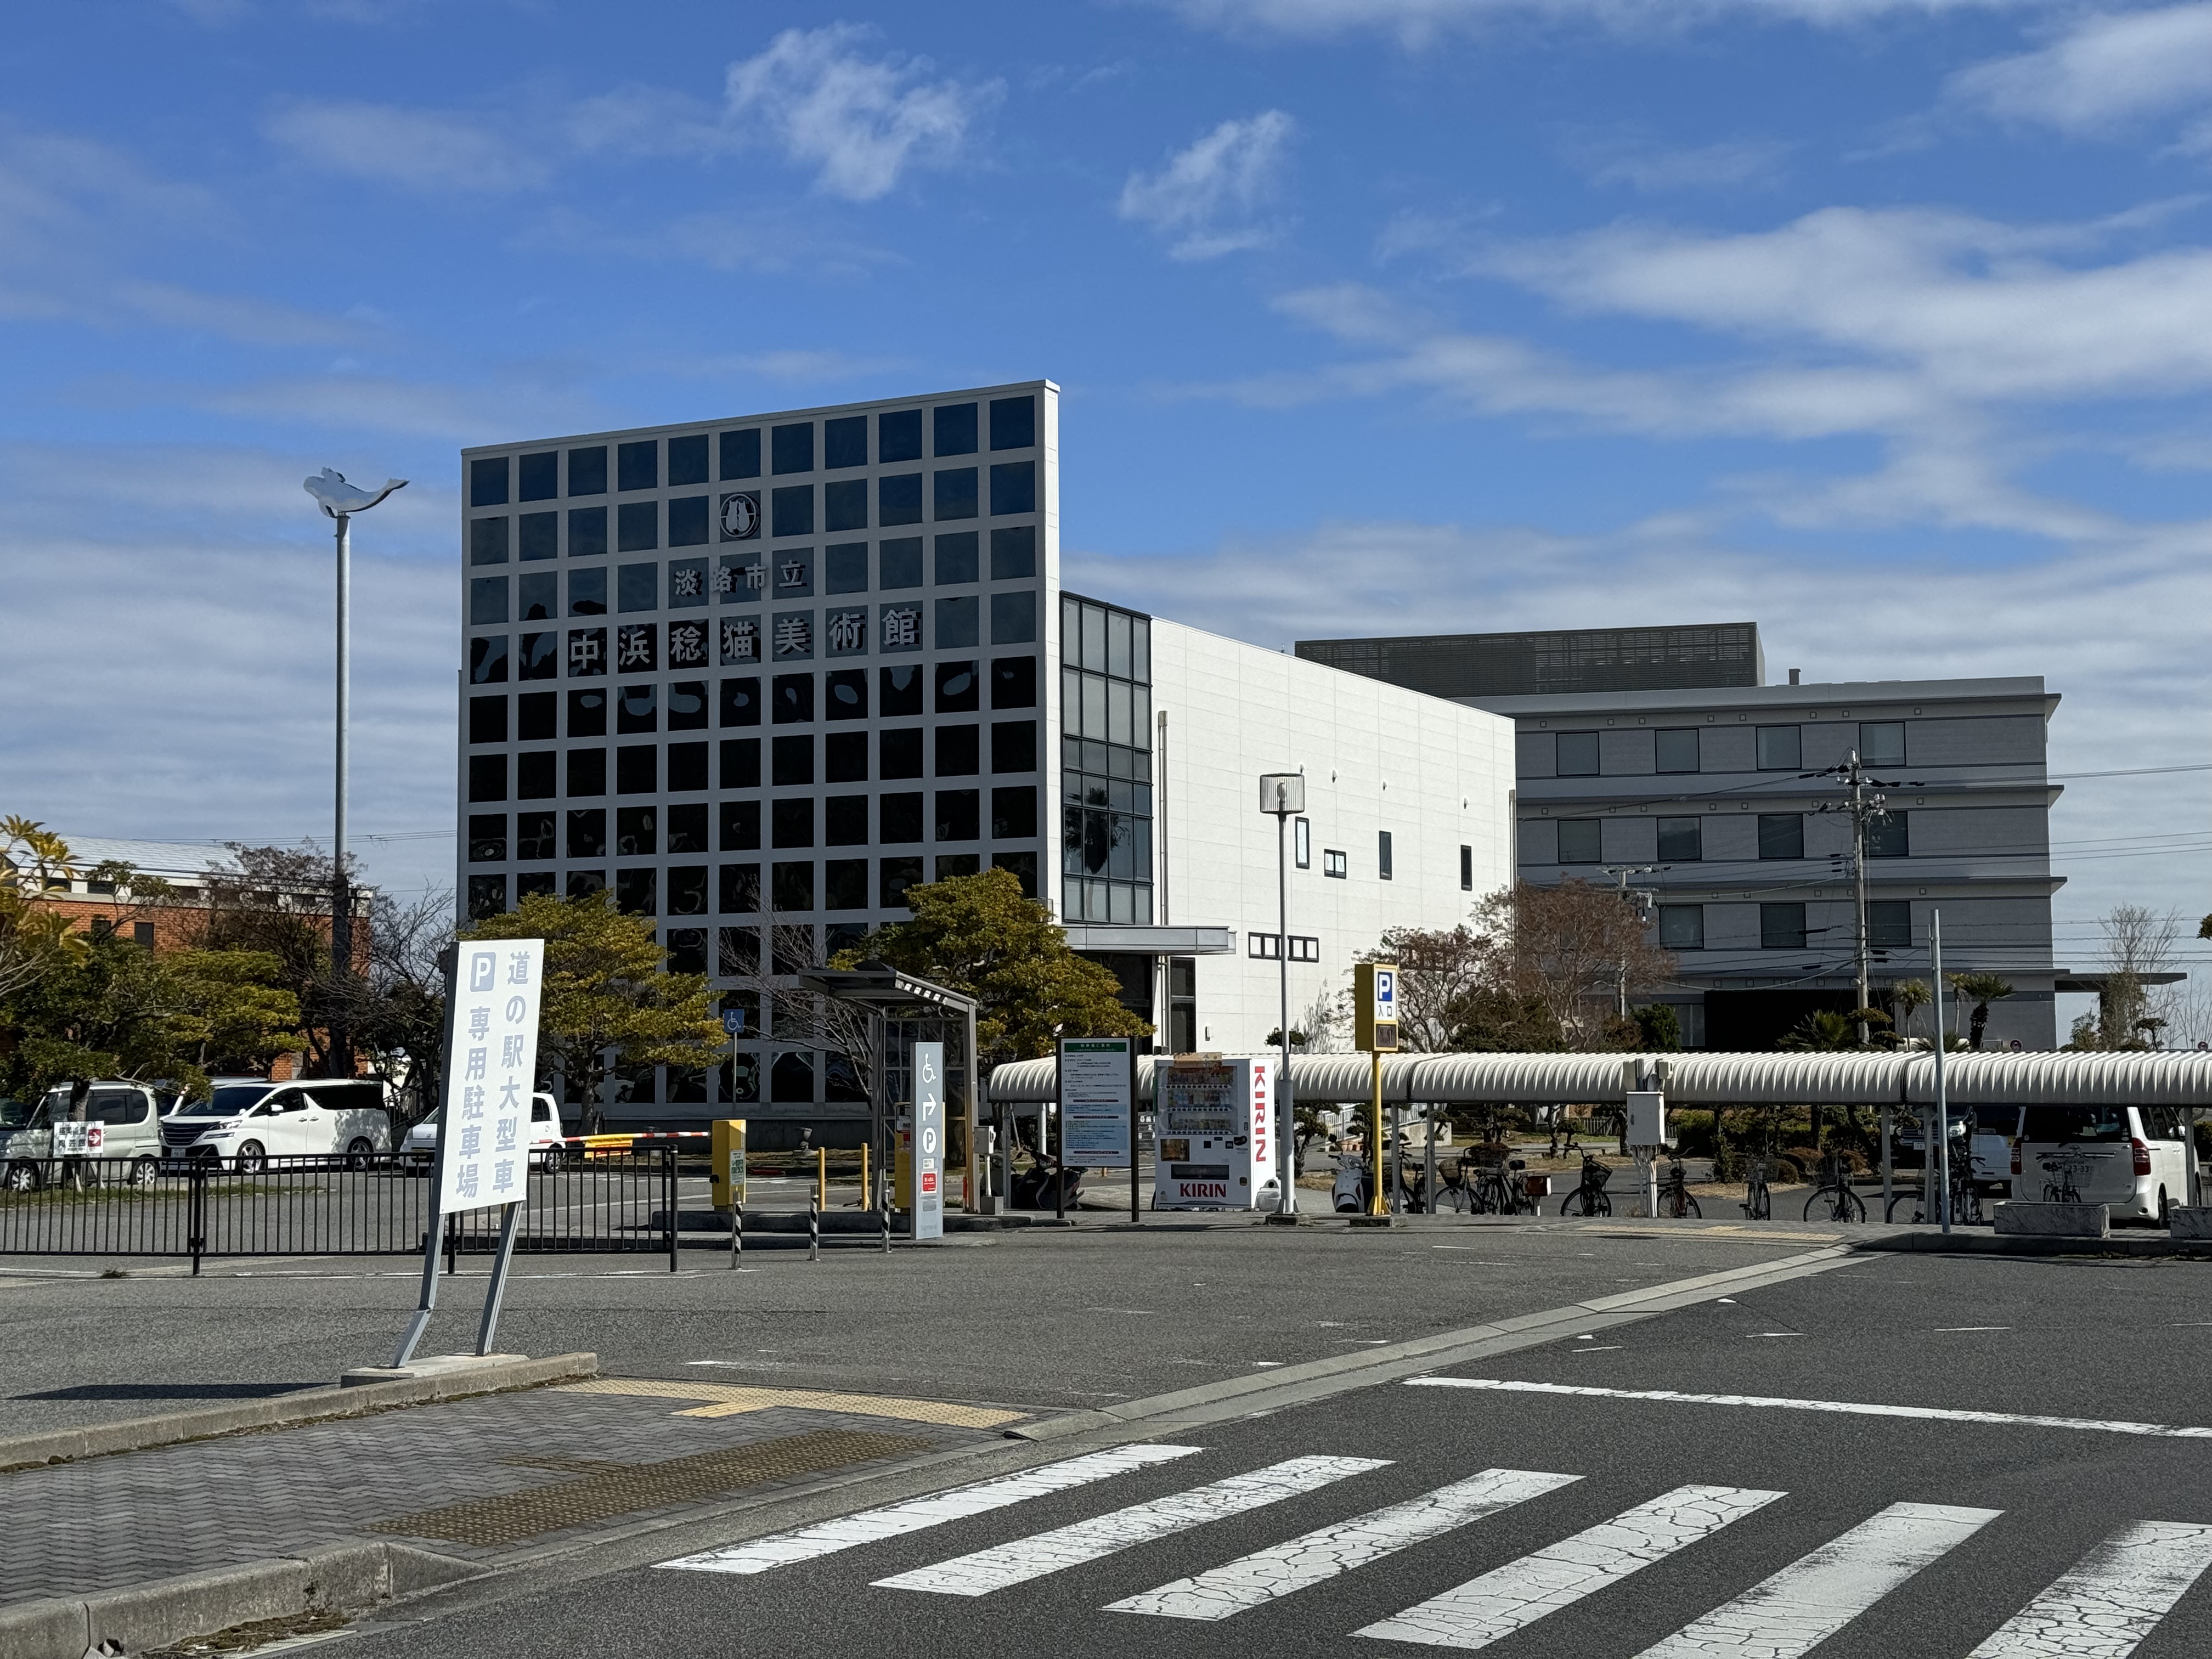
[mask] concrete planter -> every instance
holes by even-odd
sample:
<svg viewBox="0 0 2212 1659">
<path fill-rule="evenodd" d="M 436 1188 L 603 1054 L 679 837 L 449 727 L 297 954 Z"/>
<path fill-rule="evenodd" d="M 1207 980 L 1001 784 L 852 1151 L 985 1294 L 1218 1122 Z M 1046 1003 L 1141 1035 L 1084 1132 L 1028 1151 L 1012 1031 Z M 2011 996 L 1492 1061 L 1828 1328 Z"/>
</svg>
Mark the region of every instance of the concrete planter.
<svg viewBox="0 0 2212 1659">
<path fill-rule="evenodd" d="M 2103 1238 L 2110 1234 L 2109 1206 L 2103 1204 L 2006 1201 L 1995 1206 L 1995 1231 L 2000 1235 Z"/>
<path fill-rule="evenodd" d="M 2212 1240 L 2212 1206 L 2175 1206 L 2170 1212 L 2169 1237 L 2175 1239 Z"/>
</svg>

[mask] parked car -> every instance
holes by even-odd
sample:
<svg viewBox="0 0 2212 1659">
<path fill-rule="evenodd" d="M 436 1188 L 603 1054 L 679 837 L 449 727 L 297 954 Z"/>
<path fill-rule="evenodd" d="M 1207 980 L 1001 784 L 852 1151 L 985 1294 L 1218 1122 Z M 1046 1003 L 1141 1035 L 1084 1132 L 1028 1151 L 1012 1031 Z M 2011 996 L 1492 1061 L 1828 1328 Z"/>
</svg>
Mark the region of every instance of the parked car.
<svg viewBox="0 0 2212 1659">
<path fill-rule="evenodd" d="M 175 1092 L 134 1081 L 101 1079 L 87 1086 L 82 1121 L 73 1119 L 73 1090 L 65 1085 L 52 1090 L 33 1107 L 9 1101 L 0 1120 L 0 1184 L 15 1192 L 33 1191 L 52 1182 L 64 1160 L 98 1159 L 105 1172 L 120 1172 L 132 1184 L 149 1186 L 156 1176 L 162 1152 L 161 1123 L 179 1103 Z"/>
<path fill-rule="evenodd" d="M 559 1163 L 564 1133 L 556 1102 L 549 1093 L 532 1094 L 532 1109 L 526 1145 L 533 1162 L 547 1168 Z M 410 1165 L 426 1169 L 434 1162 L 438 1141 L 438 1120 L 434 1115 L 410 1127 L 401 1149 L 403 1158 Z"/>
<path fill-rule="evenodd" d="M 385 1084 L 371 1080 L 318 1079 L 278 1085 L 267 1079 L 217 1079 L 208 1103 L 191 1103 L 162 1121 L 162 1144 L 169 1158 L 214 1159 L 246 1174 L 264 1169 L 272 1158 L 343 1155 L 356 1162 L 393 1149 L 391 1111 Z"/>
<path fill-rule="evenodd" d="M 2186 1202 L 2188 1157 L 2186 1115 L 2181 1108 L 2159 1107 L 2030 1106 L 2025 1109 L 2013 1157 L 2014 1197 L 2026 1200 L 2048 1200 L 2063 1192 L 2069 1179 L 2080 1202 L 2108 1204 L 2113 1219 L 2153 1220 L 2166 1225 L 2172 1206 Z M 2060 1166 L 2046 1172 L 2045 1162 Z"/>
</svg>

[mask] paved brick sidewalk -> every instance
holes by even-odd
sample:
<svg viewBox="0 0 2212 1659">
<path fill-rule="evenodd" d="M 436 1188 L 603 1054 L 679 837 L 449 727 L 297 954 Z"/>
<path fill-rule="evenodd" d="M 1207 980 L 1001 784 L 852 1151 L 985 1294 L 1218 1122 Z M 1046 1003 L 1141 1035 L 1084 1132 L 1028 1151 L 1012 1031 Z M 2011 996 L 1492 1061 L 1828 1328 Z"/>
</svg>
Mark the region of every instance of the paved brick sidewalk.
<svg viewBox="0 0 2212 1659">
<path fill-rule="evenodd" d="M 631 1383 L 605 1378 L 597 1382 L 461 1401 L 357 1419 L 227 1437 L 0 1474 L 0 1605 L 41 1595 L 82 1595 L 379 1534 L 463 1559 L 490 1559 L 604 1527 L 674 1514 L 735 1493 L 760 1492 L 989 1437 L 1018 1413 L 916 1402 L 801 1395 L 707 1383 Z"/>
</svg>

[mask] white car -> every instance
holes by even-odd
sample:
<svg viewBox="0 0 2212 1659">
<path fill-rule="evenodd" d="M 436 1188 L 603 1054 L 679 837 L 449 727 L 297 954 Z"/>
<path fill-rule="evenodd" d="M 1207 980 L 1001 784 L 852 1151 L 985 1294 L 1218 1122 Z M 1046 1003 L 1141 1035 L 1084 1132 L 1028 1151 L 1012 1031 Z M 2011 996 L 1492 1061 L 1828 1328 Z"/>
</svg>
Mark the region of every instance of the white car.
<svg viewBox="0 0 2212 1659">
<path fill-rule="evenodd" d="M 550 1094 L 537 1093 L 532 1097 L 532 1109 L 526 1144 L 534 1161 L 544 1166 L 554 1163 L 564 1136 L 557 1106 Z M 434 1116 L 411 1127 L 402 1147 L 402 1157 L 407 1163 L 428 1167 L 434 1159 L 439 1132 L 437 1117 Z"/>
<path fill-rule="evenodd" d="M 215 1159 L 243 1173 L 258 1172 L 274 1158 L 341 1155 L 356 1163 L 392 1150 L 392 1121 L 385 1085 L 364 1079 L 311 1079 L 281 1085 L 262 1080 L 218 1079 L 208 1103 L 189 1103 L 161 1122 L 164 1151 L 171 1158 Z"/>
<path fill-rule="evenodd" d="M 2025 1109 L 2013 1155 L 2014 1196 L 2018 1200 L 2106 1204 L 2114 1220 L 2134 1219 L 2166 1223 L 2171 1206 L 2187 1202 L 2187 1123 L 2183 1109 L 2169 1107 L 2030 1106 Z"/>
</svg>

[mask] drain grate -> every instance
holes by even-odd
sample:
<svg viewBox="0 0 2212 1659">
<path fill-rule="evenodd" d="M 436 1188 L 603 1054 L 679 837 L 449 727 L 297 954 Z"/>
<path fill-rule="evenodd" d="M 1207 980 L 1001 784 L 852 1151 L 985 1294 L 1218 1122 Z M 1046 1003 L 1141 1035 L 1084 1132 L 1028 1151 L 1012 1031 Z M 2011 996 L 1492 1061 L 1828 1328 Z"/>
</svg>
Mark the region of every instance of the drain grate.
<svg viewBox="0 0 2212 1659">
<path fill-rule="evenodd" d="M 745 1486 L 793 1479 L 930 1449 L 931 1442 L 903 1436 L 829 1429 L 653 1462 L 602 1465 L 580 1479 L 487 1498 L 467 1500 L 376 1522 L 369 1529 L 492 1548 L 562 1529 L 602 1522 L 639 1511 L 710 1498 Z"/>
</svg>

